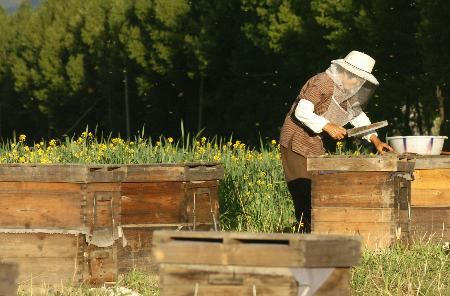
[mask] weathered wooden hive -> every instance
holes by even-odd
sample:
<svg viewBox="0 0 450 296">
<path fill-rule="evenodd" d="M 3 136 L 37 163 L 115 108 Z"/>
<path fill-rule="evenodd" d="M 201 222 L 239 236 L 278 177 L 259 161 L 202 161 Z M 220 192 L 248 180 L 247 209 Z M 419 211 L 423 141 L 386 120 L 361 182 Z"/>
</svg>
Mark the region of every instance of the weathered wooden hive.
<svg viewBox="0 0 450 296">
<path fill-rule="evenodd" d="M 101 165 L 0 165 L 0 262 L 13 262 L 18 264 L 20 285 L 29 285 L 31 280 L 35 286 L 57 284 L 102 283 L 116 280 L 118 273 L 125 272 L 134 267 L 148 270 L 153 265 L 150 258 L 152 236 L 154 229 L 216 229 L 219 216 L 218 182 L 223 176 L 223 168 L 217 164 Z"/>
<path fill-rule="evenodd" d="M 449 199 L 445 197 L 449 194 L 449 169 L 443 169 L 437 172 L 430 169 L 440 162 L 439 167 L 448 165 L 448 158 L 438 157 L 431 161 L 431 157 L 387 155 L 374 157 L 324 156 L 308 157 L 308 170 L 313 172 L 312 191 L 312 229 L 314 233 L 323 234 L 327 233 L 338 234 L 355 234 L 363 236 L 363 245 L 372 249 L 388 247 L 398 240 L 406 240 L 417 239 L 424 235 L 438 235 L 449 241 Z"/>
<path fill-rule="evenodd" d="M 360 239 L 353 236 L 245 233 L 219 232 L 156 231 L 153 237 L 153 254 L 156 262 L 160 263 L 160 285 L 161 295 L 271 295 L 276 296 L 319 295 L 349 295 L 350 268 L 358 264 L 360 259 Z"/>
<path fill-rule="evenodd" d="M 450 156 L 443 156 L 416 156 L 415 162 L 414 179 L 411 184 L 411 234 L 417 239 L 426 239 L 431 238 L 431 240 L 437 242 L 441 241 L 450 242 Z"/>
</svg>

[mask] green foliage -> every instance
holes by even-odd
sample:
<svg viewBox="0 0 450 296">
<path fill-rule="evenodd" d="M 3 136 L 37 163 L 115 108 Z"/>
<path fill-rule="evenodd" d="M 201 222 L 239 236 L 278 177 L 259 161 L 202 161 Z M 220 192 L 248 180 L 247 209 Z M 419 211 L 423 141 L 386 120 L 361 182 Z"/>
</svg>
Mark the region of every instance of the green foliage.
<svg viewBox="0 0 450 296">
<path fill-rule="evenodd" d="M 351 284 L 354 295 L 448 295 L 450 292 L 450 258 L 443 248 L 441 244 L 434 244 L 424 241 L 416 241 L 409 247 L 398 245 L 378 252 L 366 251 L 363 254 L 362 263 L 357 267 L 353 269 Z"/>
</svg>

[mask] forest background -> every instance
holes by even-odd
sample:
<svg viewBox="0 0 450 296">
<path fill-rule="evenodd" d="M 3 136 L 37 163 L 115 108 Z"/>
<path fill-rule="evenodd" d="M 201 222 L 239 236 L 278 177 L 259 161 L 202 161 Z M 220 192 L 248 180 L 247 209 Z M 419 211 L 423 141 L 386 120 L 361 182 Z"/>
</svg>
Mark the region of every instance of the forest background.
<svg viewBox="0 0 450 296">
<path fill-rule="evenodd" d="M 308 77 L 325 70 L 333 59 L 342 58 L 351 50 L 360 50 L 374 57 L 376 61 L 374 74 L 381 83 L 366 112 L 373 121 L 388 119 L 390 125 L 380 135 L 448 135 L 450 128 L 450 1 L 446 0 L 138 0 L 43 0 L 23 1 L 18 9 L 12 9 L 21 1 L 1 0 L 4 9 L 0 8 L 0 136 L 4 139 L 25 133 L 30 139 L 55 138 L 82 132 L 88 126 L 104 132 L 125 137 L 134 135 L 144 128 L 147 136 L 179 136 L 181 121 L 185 130 L 195 133 L 203 129 L 203 136 L 235 137 L 255 145 L 261 139 L 277 139 L 286 113 Z"/>
</svg>

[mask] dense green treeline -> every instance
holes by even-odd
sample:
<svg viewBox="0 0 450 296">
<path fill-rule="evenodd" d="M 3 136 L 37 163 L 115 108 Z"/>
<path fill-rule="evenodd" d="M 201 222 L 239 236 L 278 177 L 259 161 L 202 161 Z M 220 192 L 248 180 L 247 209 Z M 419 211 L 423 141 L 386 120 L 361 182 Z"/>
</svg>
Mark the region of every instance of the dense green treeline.
<svg viewBox="0 0 450 296">
<path fill-rule="evenodd" d="M 0 132 L 2 137 L 11 137 L 13 130 L 33 138 L 55 137 L 80 131 L 88 125 L 109 133 L 134 134 L 144 126 L 147 135 L 179 135 L 181 119 L 186 130 L 194 132 L 206 127 L 204 134 L 236 137 L 254 143 L 260 137 L 277 138 L 286 112 L 303 84 L 311 76 L 326 69 L 332 59 L 343 57 L 352 49 L 364 51 L 376 58 L 375 75 L 381 84 L 367 111 L 372 120 L 388 119 L 391 123 L 388 134 L 448 134 L 450 113 L 450 42 L 450 2 L 446 0 L 339 0 L 311 0 L 307 1 L 285 0 L 94 0 L 90 1 L 68 0 L 47 0 L 33 10 L 26 2 L 13 14 L 0 13 Z"/>
</svg>

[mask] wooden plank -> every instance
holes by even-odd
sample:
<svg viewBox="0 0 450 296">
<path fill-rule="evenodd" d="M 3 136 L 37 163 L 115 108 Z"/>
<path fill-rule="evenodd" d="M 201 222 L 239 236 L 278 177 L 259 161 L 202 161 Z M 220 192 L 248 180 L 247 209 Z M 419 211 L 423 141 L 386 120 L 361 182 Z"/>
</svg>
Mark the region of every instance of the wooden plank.
<svg viewBox="0 0 450 296">
<path fill-rule="evenodd" d="M 253 267 L 231 266 L 194 265 L 172 264 L 163 264 L 161 267 L 161 295 L 188 295 L 197 290 L 198 295 L 256 295 L 275 295 L 287 295 L 298 296 L 298 289 L 306 287 L 305 282 L 300 278 L 298 283 L 293 275 L 292 269 L 272 267 Z M 329 277 L 314 294 L 319 296 L 332 295 L 349 295 L 349 284 L 350 274 L 348 268 L 336 268 Z"/>
<path fill-rule="evenodd" d="M 398 162 L 397 157 L 390 156 L 382 157 L 381 156 L 375 157 L 360 157 L 338 156 L 309 156 L 307 159 L 307 170 L 310 171 L 389 171 L 393 172 L 398 170 L 397 162 Z"/>
<path fill-rule="evenodd" d="M 0 262 L 17 263 L 19 275 L 17 281 L 19 286 L 29 287 L 32 286 L 38 286 L 38 287 L 46 285 L 54 286 L 69 285 L 76 285 L 80 283 L 79 271 L 74 258 L 24 258 L 0 259 Z"/>
<path fill-rule="evenodd" d="M 184 166 L 171 166 L 173 167 L 165 166 L 154 166 L 132 165 L 127 165 L 127 173 L 125 179 L 121 182 L 154 182 L 177 181 L 185 181 L 186 177 L 185 174 L 185 170 Z"/>
<path fill-rule="evenodd" d="M 80 194 L 75 192 L 68 192 L 64 194 L 50 192 L 38 193 L 40 192 L 22 193 L 18 192 L 16 193 L 0 193 L 0 225 L 4 228 L 48 228 L 71 229 L 76 229 L 84 227 L 80 218 L 81 212 L 81 201 Z"/>
<path fill-rule="evenodd" d="M 156 261 L 162 263 L 180 263 L 253 266 L 304 267 L 319 267 L 330 266 L 343 267 L 352 266 L 359 261 L 360 243 L 356 238 L 337 236 L 331 236 L 323 237 L 317 236 L 270 234 L 236 233 L 171 231 L 159 231 L 154 233 L 153 244 L 153 254 Z M 261 254 L 271 254 L 277 254 L 276 258 L 269 256 L 261 256 Z M 202 256 L 188 256 L 184 254 L 202 254 Z"/>
<path fill-rule="evenodd" d="M 224 175 L 224 169 L 222 165 L 216 165 L 218 164 L 210 165 L 201 165 L 189 164 L 185 166 L 185 174 L 186 176 L 185 181 L 209 180 L 216 180 L 223 179 Z"/>
<path fill-rule="evenodd" d="M 435 170 L 415 170 L 414 175 L 415 179 L 411 183 L 411 204 L 414 206 L 450 206 L 450 169 L 437 169 Z"/>
<path fill-rule="evenodd" d="M 434 169 L 450 169 L 450 156 L 448 155 L 442 155 L 438 156 L 416 156 L 415 163 L 415 168 L 416 170 L 420 170 L 425 169 L 423 170 Z"/>
<path fill-rule="evenodd" d="M 126 177 L 127 171 L 127 167 L 124 165 L 86 165 L 87 174 L 86 179 L 86 183 L 97 182 L 95 183 L 102 182 L 119 182 L 123 181 Z"/>
<path fill-rule="evenodd" d="M 396 239 L 395 229 L 393 223 L 355 222 L 357 223 L 347 222 L 338 223 L 334 222 L 314 222 L 312 230 L 313 234 L 320 234 L 324 235 L 333 234 L 341 234 L 354 235 L 358 237 L 361 237 L 364 248 L 373 249 L 385 248 L 390 246 Z"/>
<path fill-rule="evenodd" d="M 184 182 L 159 182 L 157 183 L 123 183 L 122 187 L 121 214 L 122 224 L 150 224 L 187 222 L 187 215 Z"/>
<path fill-rule="evenodd" d="M 30 285 L 32 279 L 32 285 L 39 286 L 45 284 L 61 284 L 61 282 L 71 283 L 73 282 L 77 283 L 83 280 L 85 266 L 84 255 L 84 236 L 61 234 L 32 233 L 28 234 L 0 233 L 0 241 L 2 242 L 0 248 L 0 262 L 17 263 L 19 275 L 18 282 L 22 285 Z"/>
<path fill-rule="evenodd" d="M 56 182 L 52 183 L 48 182 L 17 182 L 0 182 L 0 193 L 43 193 L 47 192 L 52 193 L 79 193 L 81 189 L 80 184 L 72 183 L 64 183 Z"/>
<path fill-rule="evenodd" d="M 358 208 L 336 207 L 330 207 L 326 208 L 312 208 L 312 219 L 313 223 L 320 222 L 335 222 L 339 223 L 344 222 L 370 222 L 374 223 L 378 222 L 385 223 L 394 223 L 394 210 L 390 208 Z"/>
<path fill-rule="evenodd" d="M 40 164 L 0 164 L 0 181 L 20 181 L 49 182 L 61 182 L 82 183 L 86 182 L 87 174 L 86 165 L 68 164 L 48 164 L 44 165 Z"/>
<path fill-rule="evenodd" d="M 392 208 L 394 203 L 394 182 L 388 173 L 384 172 L 344 172 L 346 173 L 327 174 L 314 176 L 312 183 L 312 207 L 350 207 L 373 208 Z"/>
<path fill-rule="evenodd" d="M 194 294 L 193 291 L 197 290 L 198 295 L 246 295 L 253 296 L 255 292 L 259 295 L 283 295 L 296 296 L 298 292 L 298 286 L 296 281 L 289 269 L 275 268 L 254 268 L 235 266 L 220 266 L 220 267 L 200 265 L 191 265 L 165 264 L 161 266 L 161 295 L 187 295 Z"/>
<path fill-rule="evenodd" d="M 127 173 L 123 182 L 153 182 L 176 181 L 188 181 L 215 180 L 222 179 L 224 175 L 224 167 L 216 163 L 192 164 L 187 163 L 182 165 L 163 166 L 147 165 L 127 165 Z"/>
<path fill-rule="evenodd" d="M 414 179 L 412 182 L 412 189 L 441 189 L 450 190 L 450 169 L 437 169 L 435 170 L 416 170 L 414 173 Z"/>
<path fill-rule="evenodd" d="M 0 264 L 0 296 L 6 296 L 17 295 L 17 280 L 18 274 L 17 265 L 12 263 L 8 264 Z"/>
<path fill-rule="evenodd" d="M 428 236 L 432 235 L 436 237 L 442 237 L 444 241 L 450 241 L 450 207 L 411 207 L 411 229 L 413 233 L 416 237 L 424 236 Z"/>
<path fill-rule="evenodd" d="M 411 206 L 422 206 L 439 207 L 443 207 L 450 206 L 450 187 L 449 190 L 435 189 L 413 189 L 411 193 Z"/>
</svg>

